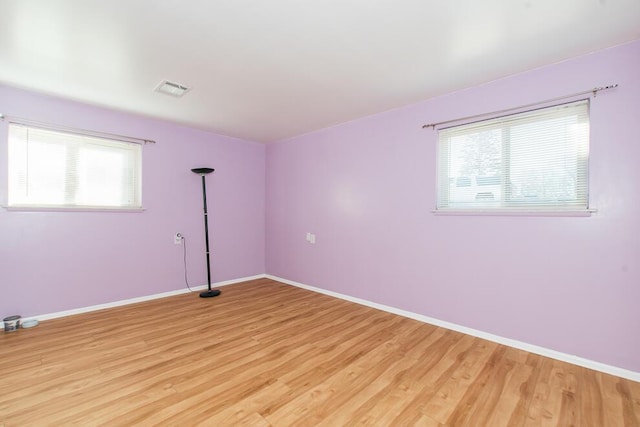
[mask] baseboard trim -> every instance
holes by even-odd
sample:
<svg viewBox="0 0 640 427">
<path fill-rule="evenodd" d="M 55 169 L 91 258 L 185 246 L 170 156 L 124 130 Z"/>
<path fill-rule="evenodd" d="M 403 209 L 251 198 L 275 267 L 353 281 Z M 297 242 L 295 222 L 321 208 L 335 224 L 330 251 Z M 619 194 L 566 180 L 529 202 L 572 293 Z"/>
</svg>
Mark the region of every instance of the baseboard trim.
<svg viewBox="0 0 640 427">
<path fill-rule="evenodd" d="M 27 317 L 21 320 L 37 319 L 38 321 L 47 320 L 74 315 L 126 305 L 147 301 L 183 294 L 191 292 L 188 288 L 181 289 L 155 294 L 107 303 L 74 309 L 41 315 Z M 237 283 L 249 281 L 258 279 L 265 278 L 265 274 L 257 275 L 214 283 L 211 286 L 217 288 Z M 207 284 L 202 286 L 192 287 L 191 291 L 199 291 L 207 289 Z"/>
<path fill-rule="evenodd" d="M 640 373 L 594 361 L 577 356 L 568 354 L 485 332 L 411 312 L 339 293 L 322 289 L 268 274 L 263 277 L 293 286 L 345 300 L 398 315 L 459 332 L 480 338 L 554 359 L 637 382 L 640 382 Z"/>
</svg>

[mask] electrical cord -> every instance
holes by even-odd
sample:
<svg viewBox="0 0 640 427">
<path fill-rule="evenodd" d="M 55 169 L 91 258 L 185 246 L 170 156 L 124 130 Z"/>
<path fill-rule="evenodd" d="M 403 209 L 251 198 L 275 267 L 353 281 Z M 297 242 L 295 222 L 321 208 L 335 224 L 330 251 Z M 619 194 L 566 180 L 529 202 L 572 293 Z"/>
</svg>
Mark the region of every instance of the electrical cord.
<svg viewBox="0 0 640 427">
<path fill-rule="evenodd" d="M 191 289 L 191 288 L 188 281 L 187 268 L 187 251 L 186 238 L 182 235 L 183 253 L 184 277 L 184 278 L 186 286 L 190 292 L 198 292 L 195 290 Z"/>
</svg>

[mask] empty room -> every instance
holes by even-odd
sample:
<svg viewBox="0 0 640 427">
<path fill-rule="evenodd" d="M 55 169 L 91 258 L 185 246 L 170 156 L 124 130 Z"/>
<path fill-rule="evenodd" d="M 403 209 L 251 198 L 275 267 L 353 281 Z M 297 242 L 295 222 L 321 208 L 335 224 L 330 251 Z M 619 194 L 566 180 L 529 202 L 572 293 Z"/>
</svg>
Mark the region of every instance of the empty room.
<svg viewBox="0 0 640 427">
<path fill-rule="evenodd" d="M 640 426 L 640 110 L 640 2 L 636 0 L 341 1 L 5 0 L 0 2 L 0 372 L 0 426 L 239 426 Z"/>
</svg>

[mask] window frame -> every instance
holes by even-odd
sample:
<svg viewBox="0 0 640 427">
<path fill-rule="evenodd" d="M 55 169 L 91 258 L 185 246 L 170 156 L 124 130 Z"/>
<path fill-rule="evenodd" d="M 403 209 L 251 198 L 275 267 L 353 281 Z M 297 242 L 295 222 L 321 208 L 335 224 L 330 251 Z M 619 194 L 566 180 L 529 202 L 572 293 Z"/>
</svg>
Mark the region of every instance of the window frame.
<svg viewBox="0 0 640 427">
<path fill-rule="evenodd" d="M 549 216 L 589 216 L 598 210 L 590 206 L 589 185 L 590 114 L 590 98 L 584 98 L 524 111 L 498 116 L 437 129 L 436 172 L 436 206 L 432 212 L 438 215 L 500 215 Z M 533 203 L 529 204 L 502 198 L 509 198 L 512 187 L 509 183 L 511 175 L 511 167 L 514 162 L 511 156 L 512 145 L 510 140 L 509 129 L 518 125 L 518 121 L 522 118 L 526 120 L 540 113 L 560 111 L 565 107 L 585 105 L 587 130 L 583 164 L 580 160 L 576 160 L 576 174 L 582 174 L 576 181 L 584 185 L 576 185 L 576 194 L 584 190 L 583 198 L 577 197 L 572 200 L 581 201 L 585 203 L 551 204 L 549 198 L 541 203 Z M 483 132 L 491 129 L 502 130 L 500 156 L 500 200 L 492 205 L 488 203 L 484 204 L 476 197 L 476 201 L 466 206 L 461 202 L 445 205 L 442 201 L 449 201 L 449 196 L 451 180 L 456 178 L 451 172 L 451 162 L 447 150 L 451 150 L 450 141 L 443 142 L 442 131 L 451 138 L 450 134 L 459 130 L 461 134 L 465 134 L 465 128 L 476 129 L 481 127 Z M 480 175 L 474 175 L 472 179 L 476 180 Z M 443 177 L 447 179 L 446 184 L 442 182 Z M 538 122 L 542 122 L 546 119 L 542 117 Z M 444 155 L 448 161 L 443 162 Z M 481 185 L 474 181 L 476 186 Z M 442 173 L 445 168 L 447 173 Z"/>
<path fill-rule="evenodd" d="M 6 203 L 3 207 L 9 211 L 41 211 L 64 212 L 143 212 L 142 181 L 143 154 L 142 145 L 148 141 L 97 132 L 79 130 L 19 120 L 10 120 L 5 128 L 7 141 L 6 157 L 7 161 Z M 11 133 L 13 127 L 36 131 L 41 135 L 51 133 L 61 137 L 68 137 L 74 141 L 70 143 L 51 142 L 66 147 L 76 145 L 75 150 L 81 151 L 85 148 L 87 153 L 95 153 L 100 150 L 98 146 L 106 147 L 113 153 L 120 151 L 123 158 L 131 166 L 130 177 L 132 183 L 127 187 L 132 193 L 131 202 L 126 204 L 113 204 L 108 202 L 101 204 L 69 202 L 66 197 L 71 186 L 76 193 L 81 190 L 79 185 L 65 183 L 64 187 L 65 201 L 61 203 L 50 203 L 41 199 L 25 203 L 18 199 L 26 197 L 24 193 L 12 198 L 11 180 L 16 178 L 12 175 L 12 144 L 20 144 L 12 141 Z M 59 172 L 65 175 L 66 179 L 76 180 L 82 178 L 78 172 L 69 174 L 69 170 L 76 169 L 80 163 L 80 156 L 76 157 L 74 166 L 65 162 L 65 169 Z M 122 174 L 123 180 L 127 172 L 125 167 L 116 170 L 116 174 Z M 28 159 L 23 166 L 22 171 L 28 164 Z M 26 151 L 28 148 L 20 148 Z"/>
</svg>

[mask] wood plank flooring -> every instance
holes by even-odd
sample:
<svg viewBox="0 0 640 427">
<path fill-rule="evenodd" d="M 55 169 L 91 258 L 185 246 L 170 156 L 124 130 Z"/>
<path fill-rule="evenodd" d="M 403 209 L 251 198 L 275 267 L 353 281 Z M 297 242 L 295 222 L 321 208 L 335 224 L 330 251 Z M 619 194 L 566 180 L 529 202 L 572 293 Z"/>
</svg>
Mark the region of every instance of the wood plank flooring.
<svg viewBox="0 0 640 427">
<path fill-rule="evenodd" d="M 448 330 L 265 279 L 223 287 L 221 297 L 206 299 L 190 294 L 42 322 L 38 327 L 0 335 L 0 426 L 133 425 L 216 426 L 640 426 L 640 383 L 596 372 Z"/>
</svg>

